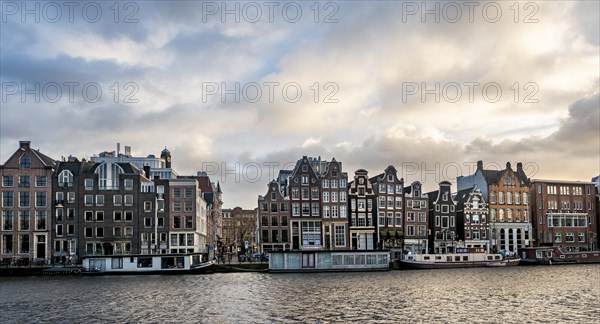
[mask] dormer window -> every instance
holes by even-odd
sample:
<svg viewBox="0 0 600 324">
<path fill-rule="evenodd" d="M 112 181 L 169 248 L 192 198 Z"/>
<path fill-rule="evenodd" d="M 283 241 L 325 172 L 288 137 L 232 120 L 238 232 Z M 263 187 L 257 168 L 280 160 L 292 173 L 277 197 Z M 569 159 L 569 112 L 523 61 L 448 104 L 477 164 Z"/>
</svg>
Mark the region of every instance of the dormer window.
<svg viewBox="0 0 600 324">
<path fill-rule="evenodd" d="M 64 170 L 59 174 L 58 179 L 58 186 L 61 187 L 65 188 L 72 187 L 73 185 L 73 174 L 68 170 Z"/>
<path fill-rule="evenodd" d="M 31 168 L 31 161 L 30 157 L 26 154 L 24 154 L 20 157 L 19 162 L 19 168 L 22 169 L 27 169 Z"/>
</svg>

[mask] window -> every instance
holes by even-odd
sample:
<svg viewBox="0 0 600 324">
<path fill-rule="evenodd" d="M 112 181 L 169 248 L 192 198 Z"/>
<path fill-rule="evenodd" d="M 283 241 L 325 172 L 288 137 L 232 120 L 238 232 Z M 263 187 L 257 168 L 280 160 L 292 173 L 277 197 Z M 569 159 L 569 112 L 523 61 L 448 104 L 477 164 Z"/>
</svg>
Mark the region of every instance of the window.
<svg viewBox="0 0 600 324">
<path fill-rule="evenodd" d="M 36 192 L 36 207 L 46 207 L 47 202 L 46 201 L 46 192 Z"/>
<path fill-rule="evenodd" d="M 132 206 L 133 204 L 133 195 L 124 195 L 124 205 L 127 206 Z"/>
<path fill-rule="evenodd" d="M 2 181 L 2 186 L 5 187 L 13 187 L 14 185 L 14 177 L 12 176 L 3 176 Z"/>
<path fill-rule="evenodd" d="M 104 221 L 104 211 L 96 211 L 96 221 L 100 222 Z"/>
<path fill-rule="evenodd" d="M 14 205 L 13 192 L 3 192 L 2 195 L 2 206 L 5 207 L 13 207 Z"/>
<path fill-rule="evenodd" d="M 301 188 L 301 196 L 303 200 L 308 200 L 309 198 L 309 188 L 303 187 L 305 188 Z"/>
<path fill-rule="evenodd" d="M 555 233 L 555 242 L 558 243 L 562 242 L 562 238 L 561 233 Z"/>
<path fill-rule="evenodd" d="M 323 193 L 323 202 L 329 202 L 329 192 L 325 191 Z"/>
<path fill-rule="evenodd" d="M 345 218 L 347 217 L 346 210 L 346 205 L 341 205 L 339 208 L 339 214 L 340 218 Z"/>
<path fill-rule="evenodd" d="M 395 206 L 397 209 L 402 208 L 402 197 L 396 197 L 395 200 L 396 204 Z"/>
<path fill-rule="evenodd" d="M 173 219 L 173 228 L 177 229 L 182 228 L 182 222 L 181 217 L 183 216 L 174 216 Z"/>
<path fill-rule="evenodd" d="M 56 208 L 56 221 L 60 221 L 59 222 L 63 220 L 65 212 L 65 210 L 61 208 Z"/>
<path fill-rule="evenodd" d="M 86 178 L 84 181 L 84 184 L 85 190 L 93 190 L 93 186 L 94 180 L 90 178 Z M 65 172 L 64 170 L 63 172 Z"/>
<path fill-rule="evenodd" d="M 345 226 L 341 225 L 341 226 L 336 225 L 334 228 L 335 234 L 335 243 L 336 247 L 342 247 L 346 245 L 346 233 Z"/>
<path fill-rule="evenodd" d="M 184 197 L 187 198 L 192 198 L 193 196 L 193 194 L 194 188 L 185 188 Z"/>
<path fill-rule="evenodd" d="M 496 192 L 494 191 L 493 190 L 490 194 L 490 203 L 495 204 L 496 202 Z"/>
<path fill-rule="evenodd" d="M 97 227 L 96 230 L 96 237 L 101 238 L 104 236 L 104 228 L 102 227 Z"/>
<path fill-rule="evenodd" d="M 86 222 L 90 222 L 93 221 L 93 211 L 85 211 L 84 214 L 84 219 Z"/>
<path fill-rule="evenodd" d="M 75 192 L 68 192 L 67 195 L 67 203 L 75 203 Z"/>
<path fill-rule="evenodd" d="M 181 202 L 173 202 L 172 207 L 173 212 L 180 212 L 182 211 Z"/>
<path fill-rule="evenodd" d="M 340 182 L 339 186 L 340 188 L 345 189 L 346 189 L 347 185 L 347 183 L 346 179 L 340 179 L 339 184 Z"/>
<path fill-rule="evenodd" d="M 144 212 L 151 212 L 152 210 L 152 202 L 150 201 L 144 201 Z"/>
<path fill-rule="evenodd" d="M 29 229 L 29 211 L 27 210 L 23 210 L 19 212 L 19 229 L 23 231 L 28 231 Z"/>
<path fill-rule="evenodd" d="M 347 200 L 346 196 L 346 192 L 345 191 L 341 191 L 339 194 L 339 201 L 342 202 L 346 202 Z"/>
<path fill-rule="evenodd" d="M 435 219 L 435 226 L 438 227 L 440 226 L 440 216 L 436 216 Z"/>
<path fill-rule="evenodd" d="M 407 212 L 407 221 L 410 222 L 414 222 L 415 220 L 415 212 Z"/>
<path fill-rule="evenodd" d="M 449 206 L 447 205 L 443 205 L 441 206 L 442 210 L 442 213 L 449 213 Z"/>
<path fill-rule="evenodd" d="M 386 188 L 387 188 L 385 184 L 379 184 L 379 193 L 386 193 Z"/>
<path fill-rule="evenodd" d="M 332 192 L 331 193 L 331 202 L 338 202 L 338 192 L 334 191 Z"/>
<path fill-rule="evenodd" d="M 310 214 L 310 204 L 308 203 L 302 203 L 302 215 L 305 216 L 309 216 Z"/>
<path fill-rule="evenodd" d="M 36 187 L 46 187 L 47 185 L 47 177 L 45 176 L 36 176 Z"/>
<path fill-rule="evenodd" d="M 515 195 L 515 204 L 517 204 L 517 205 L 521 203 L 521 197 L 519 192 L 516 192 Z"/>
<path fill-rule="evenodd" d="M 119 222 L 122 221 L 122 211 L 118 211 L 118 210 L 113 212 L 113 219 L 115 222 Z"/>
<path fill-rule="evenodd" d="M 501 190 L 498 194 L 498 202 L 499 204 L 503 204 L 505 203 L 504 200 L 504 194 Z"/>
<path fill-rule="evenodd" d="M 93 195 L 86 195 L 85 194 L 84 199 L 85 206 L 92 206 L 93 204 Z"/>
<path fill-rule="evenodd" d="M 312 187 L 311 190 L 311 199 L 315 200 L 319 199 L 319 191 L 317 187 Z"/>
<path fill-rule="evenodd" d="M 413 225 L 408 225 L 407 228 L 407 236 L 415 236 L 415 226 Z"/>
<path fill-rule="evenodd" d="M 329 181 L 328 179 L 324 179 L 322 185 L 323 188 L 328 188 L 329 186 Z"/>
<path fill-rule="evenodd" d="M 44 210 L 39 210 L 37 211 L 36 212 L 36 230 L 45 230 L 46 228 L 46 211 Z"/>
<path fill-rule="evenodd" d="M 338 188 L 338 180 L 334 179 L 332 179 L 331 182 L 331 188 Z"/>
<path fill-rule="evenodd" d="M 133 227 L 124 227 L 125 235 L 127 237 L 132 237 L 133 235 Z"/>
<path fill-rule="evenodd" d="M 92 238 L 93 236 L 93 228 L 89 227 L 85 227 L 84 230 L 84 237 L 87 238 Z"/>
<path fill-rule="evenodd" d="M 19 207 L 30 207 L 30 193 L 28 192 L 19 192 Z"/>
<path fill-rule="evenodd" d="M 387 208 L 393 208 L 394 206 L 394 197 L 392 196 L 388 196 L 387 199 Z"/>
<path fill-rule="evenodd" d="M 298 203 L 293 203 L 292 206 L 292 216 L 300 216 L 300 204 Z"/>
<path fill-rule="evenodd" d="M 67 227 L 67 235 L 74 235 L 75 233 L 75 225 L 73 224 L 68 224 Z"/>
<path fill-rule="evenodd" d="M 402 224 L 402 213 L 398 212 L 396 212 L 395 215 L 395 225 L 397 226 L 401 226 Z"/>
<path fill-rule="evenodd" d="M 133 211 L 125 211 L 125 221 L 128 222 L 132 222 L 133 218 Z"/>
<path fill-rule="evenodd" d="M 512 198 L 512 194 L 511 192 L 507 192 L 506 194 L 507 198 L 507 204 L 511 204 L 513 203 Z"/>
<path fill-rule="evenodd" d="M 294 189 L 293 187 L 291 191 L 292 199 L 300 199 L 299 192 L 299 188 L 295 187 Z"/>
<path fill-rule="evenodd" d="M 329 218 L 330 216 L 330 206 L 328 205 L 324 205 L 323 208 L 323 215 L 325 218 Z"/>
<path fill-rule="evenodd" d="M 301 178 L 303 180 L 301 180 L 302 185 L 308 185 L 309 181 L 308 182 L 308 178 L 309 180 L 308 175 L 302 175 Z"/>
<path fill-rule="evenodd" d="M 145 217 L 144 220 L 144 227 L 148 228 L 152 227 L 152 224 L 151 217 Z"/>
<path fill-rule="evenodd" d="M 24 154 L 20 157 L 19 162 L 19 168 L 22 169 L 27 169 L 31 168 L 31 161 L 30 157 L 26 154 Z"/>
<path fill-rule="evenodd" d="M 24 234 L 20 235 L 20 244 L 19 253 L 29 253 L 30 249 L 30 235 L 28 234 Z"/>
<path fill-rule="evenodd" d="M 528 194 L 525 192 L 524 191 L 522 195 L 523 199 L 523 203 L 524 205 L 528 205 Z"/>
<path fill-rule="evenodd" d="M 570 232 L 571 233 L 566 233 L 565 236 L 565 242 L 571 243 L 574 242 L 574 233 Z"/>
<path fill-rule="evenodd" d="M 13 221 L 14 223 L 13 216 L 13 211 L 11 210 L 4 210 L 2 213 L 2 230 L 8 231 L 13 229 Z"/>
<path fill-rule="evenodd" d="M 317 203 L 312 203 L 312 211 L 311 209 L 312 216 L 319 216 L 319 204 Z"/>
<path fill-rule="evenodd" d="M 273 192 L 271 194 L 271 200 L 276 200 L 276 194 L 277 193 Z"/>
<path fill-rule="evenodd" d="M 424 212 L 420 212 L 418 213 L 419 215 L 419 222 L 426 222 L 426 213 Z"/>
<path fill-rule="evenodd" d="M 104 206 L 104 195 L 96 195 L 96 206 Z"/>
<path fill-rule="evenodd" d="M 125 178 L 124 183 L 125 190 L 129 190 L 127 191 L 133 190 L 133 179 L 126 179 Z"/>
<path fill-rule="evenodd" d="M 585 242 L 585 233 L 579 233 L 578 236 L 578 241 L 581 242 Z"/>
<path fill-rule="evenodd" d="M 338 207 L 339 206 L 336 205 L 332 206 L 332 218 L 337 218 L 339 215 L 338 211 L 339 213 Z"/>
</svg>

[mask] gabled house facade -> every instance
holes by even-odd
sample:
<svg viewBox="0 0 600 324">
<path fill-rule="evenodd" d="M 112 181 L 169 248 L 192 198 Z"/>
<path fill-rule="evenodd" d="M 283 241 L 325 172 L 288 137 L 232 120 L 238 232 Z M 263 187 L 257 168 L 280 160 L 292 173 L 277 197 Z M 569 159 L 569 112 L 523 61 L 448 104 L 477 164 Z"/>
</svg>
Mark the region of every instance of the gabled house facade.
<svg viewBox="0 0 600 324">
<path fill-rule="evenodd" d="M 0 168 L 2 202 L 0 213 L 1 217 L 0 232 L 0 260 L 11 262 L 17 259 L 26 259 L 28 263 L 35 262 L 48 263 L 51 258 L 52 230 L 54 223 L 52 219 L 52 194 L 53 176 L 57 163 L 51 158 L 36 150 L 32 149 L 30 141 L 19 141 L 19 147 Z"/>
<path fill-rule="evenodd" d="M 457 193 L 455 197 L 457 204 L 457 219 L 462 221 L 457 227 L 457 231 L 459 239 L 464 241 L 464 247 L 471 248 L 483 248 L 490 253 L 490 233 L 489 212 L 488 205 L 483 197 L 481 190 L 476 185 L 471 188 L 462 190 Z"/>
<path fill-rule="evenodd" d="M 323 219 L 324 249 L 329 250 L 341 250 L 349 248 L 349 238 L 347 237 L 348 229 L 348 177 L 347 173 L 342 171 L 342 163 L 333 158 L 331 162 L 322 162 L 320 167 L 321 189 L 321 214 Z"/>
<path fill-rule="evenodd" d="M 309 250 L 324 249 L 323 220 L 321 212 L 321 180 L 319 176 L 321 162 L 315 159 L 305 156 L 297 162 L 294 169 L 288 179 L 288 187 L 290 198 L 290 203 L 291 217 L 290 224 L 292 249 L 297 250 Z"/>
<path fill-rule="evenodd" d="M 355 250 L 372 250 L 377 248 L 377 216 L 376 197 L 372 185 L 369 181 L 368 172 L 362 169 L 355 171 L 354 179 L 349 185 L 348 193 L 349 201 L 350 218 L 349 227 L 350 249 Z M 341 235 L 342 228 L 338 229 Z M 336 235 L 336 240 L 341 237 Z M 338 234 L 337 227 L 336 234 Z"/>
<path fill-rule="evenodd" d="M 394 253 L 402 253 L 402 243 L 405 236 L 403 216 L 404 214 L 404 183 L 403 179 L 398 177 L 396 168 L 390 165 L 380 174 L 370 179 L 374 191 L 377 197 L 378 237 L 378 247 L 385 249 L 389 249 Z"/>
<path fill-rule="evenodd" d="M 289 223 L 290 218 L 289 201 L 288 197 L 283 196 L 280 185 L 277 181 L 273 180 L 268 185 L 267 193 L 263 196 L 258 196 L 258 228 L 260 251 L 264 252 L 286 250 L 291 248 L 290 240 Z M 246 242 L 240 240 L 241 245 Z"/>
<path fill-rule="evenodd" d="M 411 185 L 404 188 L 404 199 L 405 203 L 404 207 L 405 211 L 404 228 L 404 235 L 403 250 L 407 252 L 425 254 L 428 250 L 428 237 L 430 233 L 429 223 L 428 202 L 428 196 L 422 192 L 422 184 L 418 181 L 414 181 Z"/>
<path fill-rule="evenodd" d="M 512 170 L 510 162 L 506 164 L 506 168 L 502 170 L 484 170 L 482 161 L 478 161 L 475 173 L 469 176 L 461 176 L 457 178 L 458 191 L 473 187 L 476 183 L 483 195 L 483 199 L 488 202 L 490 211 L 490 224 L 492 252 L 500 250 L 518 252 L 519 248 L 531 246 L 531 226 L 529 202 L 529 195 L 531 183 L 524 171 L 521 163 L 517 163 L 517 170 Z"/>
<path fill-rule="evenodd" d="M 429 243 L 430 253 L 440 254 L 449 253 L 454 253 L 458 244 L 459 239 L 457 229 L 456 205 L 452 198 L 451 189 L 451 182 L 444 181 L 439 184 L 439 190 L 427 193 L 429 204 L 429 226 L 431 230 L 429 237 Z"/>
</svg>

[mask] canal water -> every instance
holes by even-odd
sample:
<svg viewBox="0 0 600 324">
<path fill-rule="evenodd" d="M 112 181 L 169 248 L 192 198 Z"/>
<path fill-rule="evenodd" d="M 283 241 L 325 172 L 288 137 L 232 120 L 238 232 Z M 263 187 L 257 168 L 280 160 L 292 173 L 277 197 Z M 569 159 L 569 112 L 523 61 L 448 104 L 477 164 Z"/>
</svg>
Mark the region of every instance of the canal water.
<svg viewBox="0 0 600 324">
<path fill-rule="evenodd" d="M 0 278 L 0 322 L 5 323 L 127 323 L 149 322 L 158 323 L 347 323 L 353 322 L 366 323 L 559 323 L 565 322 L 588 323 L 600 323 L 600 265 L 565 265 L 553 266 L 374 272 L 360 273 L 268 274 L 258 273 L 241 273 L 198 275 L 164 276 L 38 277 Z"/>
</svg>

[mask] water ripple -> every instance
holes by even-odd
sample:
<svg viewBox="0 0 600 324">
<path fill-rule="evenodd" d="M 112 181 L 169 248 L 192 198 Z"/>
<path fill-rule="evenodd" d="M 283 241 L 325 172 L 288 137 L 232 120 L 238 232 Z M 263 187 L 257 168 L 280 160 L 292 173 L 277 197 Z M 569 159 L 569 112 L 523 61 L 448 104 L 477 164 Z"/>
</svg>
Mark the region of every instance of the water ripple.
<svg viewBox="0 0 600 324">
<path fill-rule="evenodd" d="M 259 273 L 245 273 L 175 276 L 117 276 L 68 278 L 52 277 L 2 278 L 0 285 L 0 316 L 2 323 L 113 323 L 337 323 L 344 322 L 379 323 L 408 323 L 423 322 L 446 323 L 542 323 L 568 322 L 600 323 L 600 265 L 576 265 L 575 266 L 462 269 L 419 271 L 394 271 L 378 273 L 263 274 Z"/>
</svg>

